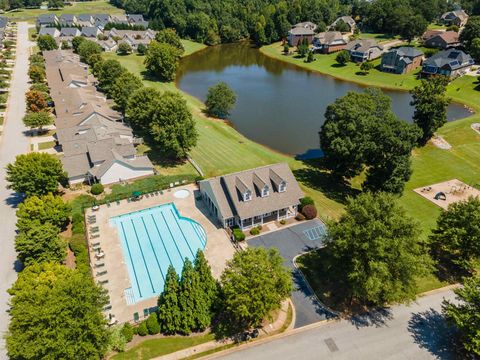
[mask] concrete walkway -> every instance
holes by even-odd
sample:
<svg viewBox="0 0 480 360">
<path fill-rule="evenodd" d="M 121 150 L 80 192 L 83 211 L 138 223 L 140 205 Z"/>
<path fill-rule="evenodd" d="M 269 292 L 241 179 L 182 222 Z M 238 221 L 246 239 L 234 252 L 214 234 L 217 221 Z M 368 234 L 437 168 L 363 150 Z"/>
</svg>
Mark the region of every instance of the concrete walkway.
<svg viewBox="0 0 480 360">
<path fill-rule="evenodd" d="M 26 129 L 23 124 L 22 119 L 25 113 L 25 94 L 29 87 L 27 74 L 29 63 L 29 48 L 32 44 L 28 39 L 28 24 L 21 21 L 18 25 L 18 33 L 16 57 L 16 61 L 12 76 L 11 91 L 7 107 L 7 111 L 2 135 L 0 139 L 0 215 L 2 227 L 2 235 L 0 239 L 0 331 L 2 335 L 7 330 L 9 319 L 7 312 L 9 297 L 7 290 L 16 279 L 19 266 L 16 260 L 16 254 L 14 248 L 14 241 L 16 226 L 15 208 L 20 199 L 16 194 L 6 188 L 7 184 L 5 180 L 5 166 L 14 160 L 16 156 L 29 151 L 29 140 L 25 135 Z M 0 359 L 7 359 L 3 336 L 0 336 Z"/>
</svg>

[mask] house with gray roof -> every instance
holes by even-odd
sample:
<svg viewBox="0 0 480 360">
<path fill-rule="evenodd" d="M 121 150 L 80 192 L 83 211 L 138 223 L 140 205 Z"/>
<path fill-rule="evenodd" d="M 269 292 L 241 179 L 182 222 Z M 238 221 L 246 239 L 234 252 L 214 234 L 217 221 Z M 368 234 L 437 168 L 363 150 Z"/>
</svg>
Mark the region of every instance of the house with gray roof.
<svg viewBox="0 0 480 360">
<path fill-rule="evenodd" d="M 75 26 L 76 24 L 76 16 L 72 14 L 61 14 L 58 18 L 58 23 L 62 26 Z"/>
<path fill-rule="evenodd" d="M 36 25 L 39 27 L 46 26 L 52 26 L 57 24 L 58 23 L 58 19 L 56 15 L 54 14 L 42 14 L 37 17 Z"/>
<path fill-rule="evenodd" d="M 423 57 L 423 52 L 413 47 L 399 47 L 391 50 L 384 54 L 383 54 L 380 67 L 381 71 L 393 73 L 398 74 L 405 74 L 415 69 L 421 65 Z"/>
<path fill-rule="evenodd" d="M 356 23 L 354 19 L 350 16 L 340 16 L 342 17 L 338 17 L 329 27 L 329 30 L 336 30 L 337 25 L 338 25 L 342 22 L 346 24 L 347 25 L 349 29 L 348 33 L 352 33 L 355 31 L 356 27 Z"/>
<path fill-rule="evenodd" d="M 292 172 L 286 163 L 279 163 L 203 180 L 198 183 L 202 199 L 211 213 L 222 227 L 229 228 L 236 226 L 243 230 L 270 222 L 291 218 L 296 216 L 299 203 L 304 194 L 300 188 Z"/>
<path fill-rule="evenodd" d="M 93 26 L 94 24 L 94 20 L 91 14 L 80 14 L 78 15 L 77 16 L 77 24 L 82 27 L 86 27 Z"/>
<path fill-rule="evenodd" d="M 60 37 L 72 37 L 79 36 L 81 35 L 81 31 L 78 28 L 74 27 L 62 27 L 60 30 Z"/>
<path fill-rule="evenodd" d="M 440 22 L 443 24 L 447 26 L 455 25 L 459 27 L 464 27 L 467 22 L 469 17 L 467 13 L 463 10 L 457 10 L 453 11 L 450 11 L 445 13 L 441 15 Z"/>
<path fill-rule="evenodd" d="M 138 141 L 133 134 L 132 129 L 124 123 L 122 115 L 110 107 L 110 101 L 95 88 L 96 80 L 90 72 L 88 65 L 81 63 L 78 56 L 71 51 L 61 50 L 43 51 L 45 61 L 47 82 L 50 88 L 50 94 L 54 102 L 56 118 L 55 122 L 57 143 L 61 146 L 63 154 L 61 161 L 64 168 L 68 175 L 69 183 L 96 182 L 107 184 L 152 175 L 154 171 L 150 160 L 145 156 L 137 156 L 135 146 Z"/>
<path fill-rule="evenodd" d="M 101 30 L 109 23 L 111 19 L 109 14 L 93 14 L 92 17 L 93 17 L 93 21 L 95 26 L 100 28 Z"/>
<path fill-rule="evenodd" d="M 127 14 L 126 17 L 129 24 L 129 25 L 134 26 L 143 26 L 145 29 L 148 28 L 149 23 L 143 17 L 143 15 L 139 14 Z"/>
<path fill-rule="evenodd" d="M 349 42 L 345 48 L 350 54 L 351 60 L 355 62 L 363 62 L 372 60 L 377 58 L 381 56 L 383 52 L 383 46 L 379 44 L 373 39 L 360 39 Z"/>
<path fill-rule="evenodd" d="M 441 51 L 424 61 L 422 68 L 422 76 L 443 75 L 452 78 L 464 75 L 466 71 L 470 69 L 474 62 L 473 58 L 468 54 L 458 49 L 450 49 Z"/>
<path fill-rule="evenodd" d="M 316 25 L 312 23 L 308 22 L 304 22 L 295 25 L 293 28 L 288 31 L 288 37 L 287 35 L 288 42 L 290 46 L 297 46 L 302 43 L 305 39 L 308 41 L 308 45 L 312 43 L 315 33 L 313 29 L 315 29 Z"/>
<path fill-rule="evenodd" d="M 41 27 L 38 34 L 40 35 L 38 36 L 45 35 L 49 35 L 55 38 L 59 37 L 60 36 L 60 32 L 57 28 L 53 27 Z"/>
<path fill-rule="evenodd" d="M 98 35 L 102 34 L 98 27 L 92 26 L 86 26 L 81 28 L 81 36 L 86 37 L 93 38 L 97 38 Z"/>
</svg>

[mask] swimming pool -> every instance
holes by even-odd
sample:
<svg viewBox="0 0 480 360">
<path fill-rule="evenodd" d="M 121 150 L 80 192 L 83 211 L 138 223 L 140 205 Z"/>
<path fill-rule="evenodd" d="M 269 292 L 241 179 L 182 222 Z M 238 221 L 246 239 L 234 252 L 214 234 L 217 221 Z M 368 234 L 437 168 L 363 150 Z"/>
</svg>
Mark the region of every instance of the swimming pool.
<svg viewBox="0 0 480 360">
<path fill-rule="evenodd" d="M 111 218 L 112 224 L 116 226 L 123 251 L 124 259 L 127 266 L 131 284 L 131 288 L 125 290 L 127 305 L 158 295 L 163 291 L 166 273 L 169 265 L 173 265 L 179 275 L 182 271 L 184 259 L 189 258 L 192 262 L 198 249 L 205 249 L 207 239 L 205 231 L 197 222 L 181 216 L 173 203 L 150 208 L 118 216 Z"/>
</svg>

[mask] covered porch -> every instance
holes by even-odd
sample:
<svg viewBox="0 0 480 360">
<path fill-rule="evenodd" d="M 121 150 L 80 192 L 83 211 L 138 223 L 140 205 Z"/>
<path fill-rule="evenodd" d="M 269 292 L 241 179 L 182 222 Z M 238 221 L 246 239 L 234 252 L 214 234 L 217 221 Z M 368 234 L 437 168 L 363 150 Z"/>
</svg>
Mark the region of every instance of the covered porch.
<svg viewBox="0 0 480 360">
<path fill-rule="evenodd" d="M 248 218 L 240 219 L 239 217 L 236 222 L 236 226 L 237 224 L 241 230 L 247 230 L 251 228 L 256 226 L 263 225 L 270 222 L 277 221 L 285 220 L 297 216 L 297 205 L 295 205 L 290 207 L 276 210 L 274 211 Z"/>
</svg>

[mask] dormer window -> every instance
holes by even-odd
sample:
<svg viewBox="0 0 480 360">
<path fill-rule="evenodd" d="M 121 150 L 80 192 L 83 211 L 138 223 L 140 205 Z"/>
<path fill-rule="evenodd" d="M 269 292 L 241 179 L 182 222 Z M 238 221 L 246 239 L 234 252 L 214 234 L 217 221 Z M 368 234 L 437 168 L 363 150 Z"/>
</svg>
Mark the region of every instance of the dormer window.
<svg viewBox="0 0 480 360">
<path fill-rule="evenodd" d="M 246 203 L 246 201 L 250 201 L 251 199 L 251 193 L 250 191 L 246 191 L 243 195 L 243 199 Z"/>
<path fill-rule="evenodd" d="M 264 186 L 262 190 L 262 192 L 261 196 L 263 197 L 267 197 L 269 194 L 269 188 L 268 186 Z"/>
<path fill-rule="evenodd" d="M 280 182 L 278 190 L 280 193 L 283 192 L 287 191 L 286 190 L 286 183 L 287 182 L 283 181 L 281 182 Z"/>
</svg>

